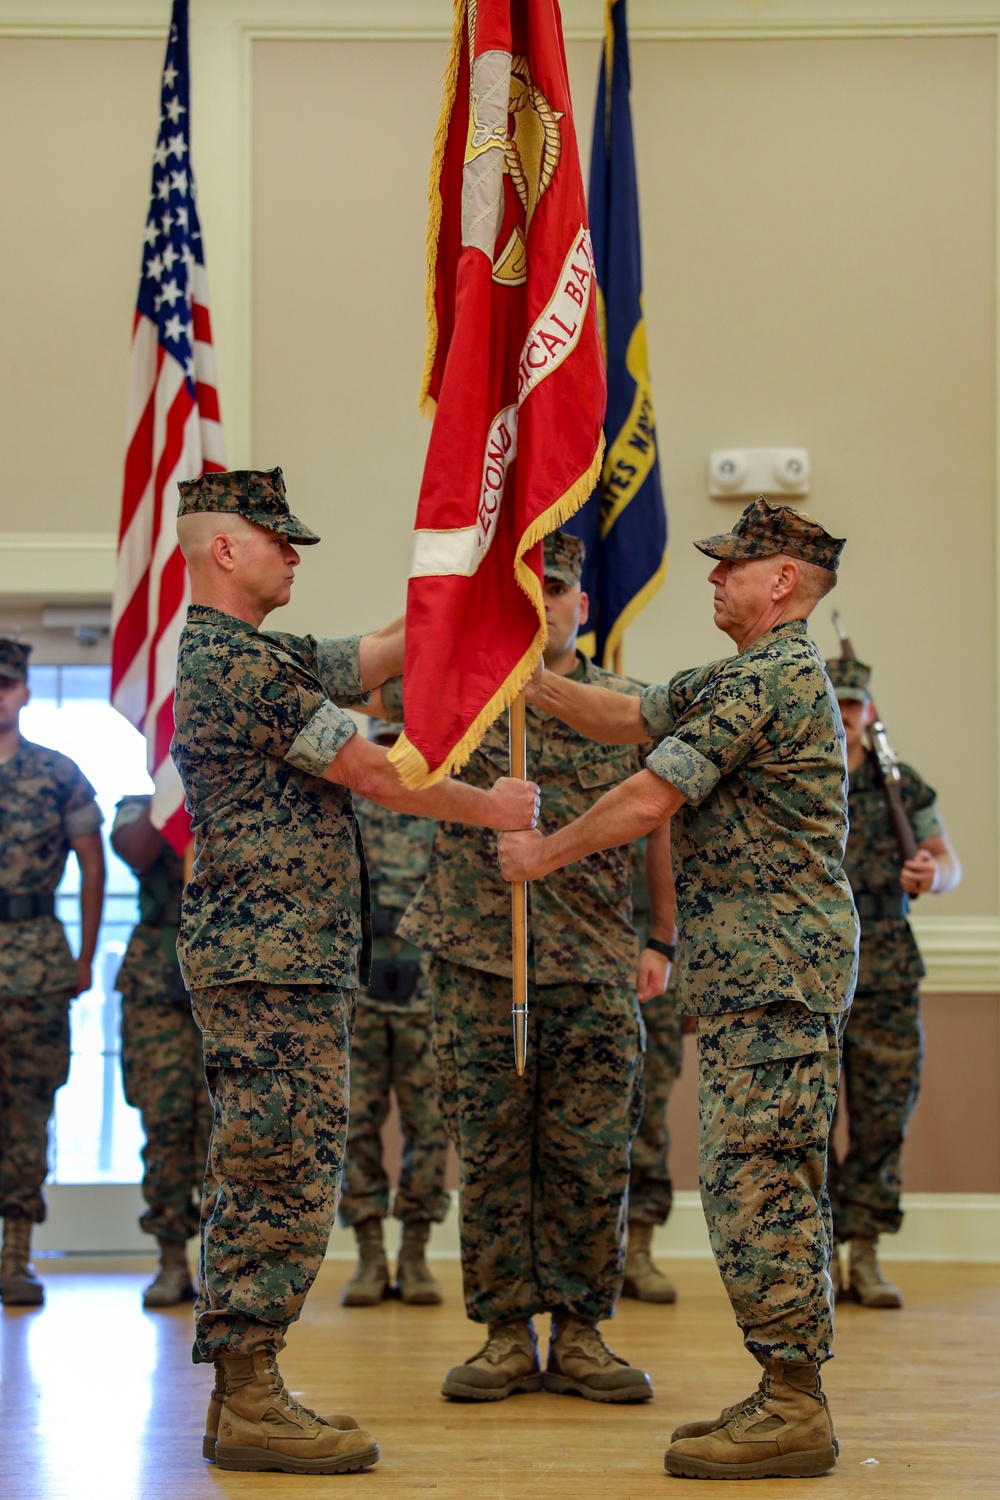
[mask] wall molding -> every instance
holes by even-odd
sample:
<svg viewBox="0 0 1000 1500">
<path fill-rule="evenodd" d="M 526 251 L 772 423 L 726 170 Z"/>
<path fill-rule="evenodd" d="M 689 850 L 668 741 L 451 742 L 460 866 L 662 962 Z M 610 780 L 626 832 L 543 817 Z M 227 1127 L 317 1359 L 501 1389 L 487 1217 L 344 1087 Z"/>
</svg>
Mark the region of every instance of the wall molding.
<svg viewBox="0 0 1000 1500">
<path fill-rule="evenodd" d="M 1000 1263 L 1000 1194 L 903 1194 L 904 1223 L 899 1235 L 883 1238 L 881 1252 L 885 1260 Z M 40 1253 L 155 1253 L 154 1241 L 140 1231 L 137 1220 L 143 1206 L 139 1184 L 47 1185 L 48 1219 L 34 1231 L 33 1244 Z M 654 1249 L 659 1257 L 684 1259 L 710 1258 L 711 1252 L 699 1195 L 694 1190 L 676 1193 L 669 1224 L 656 1230 Z M 434 1226 L 429 1252 L 432 1258 L 457 1258 L 459 1253 L 457 1193 L 452 1193 L 452 1206 L 443 1225 Z M 357 1258 L 354 1234 L 337 1223 L 332 1231 L 326 1259 L 348 1262 Z M 396 1221 L 389 1221 L 387 1237 L 393 1249 L 397 1231 Z"/>
<path fill-rule="evenodd" d="M 33 597 L 53 602 L 62 597 L 96 596 L 110 598 L 114 589 L 117 546 L 117 537 L 112 533 L 36 533 L 0 532 L 0 599 L 8 602 L 13 598 Z"/>
<path fill-rule="evenodd" d="M 912 924 L 927 970 L 923 986 L 924 992 L 961 994 L 976 993 L 1000 993 L 1000 917 L 942 917 L 918 914 L 912 918 Z"/>
<path fill-rule="evenodd" d="M 629 0 L 630 33 L 638 40 L 662 37 L 733 37 L 854 34 L 987 33 L 1000 28 L 1000 0 Z M 200 0 L 192 9 L 192 28 L 233 26 L 262 35 L 308 35 L 354 39 L 441 39 L 450 36 L 452 0 Z M 126 37 L 165 33 L 168 0 L 0 0 L 0 33 L 30 36 L 44 35 Z M 565 33 L 571 39 L 598 38 L 602 33 L 603 0 L 561 0 Z"/>
</svg>

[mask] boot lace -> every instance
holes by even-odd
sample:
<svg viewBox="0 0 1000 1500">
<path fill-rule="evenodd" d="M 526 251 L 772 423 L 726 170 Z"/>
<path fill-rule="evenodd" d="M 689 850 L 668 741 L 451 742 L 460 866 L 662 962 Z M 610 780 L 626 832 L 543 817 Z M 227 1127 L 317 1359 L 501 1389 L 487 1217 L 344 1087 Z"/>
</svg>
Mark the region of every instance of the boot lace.
<svg viewBox="0 0 1000 1500">
<path fill-rule="evenodd" d="M 565 1326 L 565 1334 L 560 1327 L 555 1340 L 557 1347 L 562 1344 L 562 1352 L 574 1351 L 601 1364 L 611 1363 L 624 1366 L 628 1362 L 613 1353 L 607 1345 L 597 1327 L 593 1325 L 580 1322 Z"/>
<path fill-rule="evenodd" d="M 525 1342 L 514 1325 L 505 1325 L 489 1333 L 486 1343 L 466 1362 L 471 1364 L 480 1359 L 485 1359 L 492 1363 L 499 1363 L 510 1353 L 516 1351 L 528 1353 Z"/>
<path fill-rule="evenodd" d="M 268 1369 L 271 1379 L 273 1395 L 297 1418 L 308 1418 L 322 1425 L 327 1425 L 321 1417 L 311 1409 L 296 1400 L 288 1390 L 277 1367 L 276 1360 L 273 1356 L 268 1363 Z"/>
</svg>

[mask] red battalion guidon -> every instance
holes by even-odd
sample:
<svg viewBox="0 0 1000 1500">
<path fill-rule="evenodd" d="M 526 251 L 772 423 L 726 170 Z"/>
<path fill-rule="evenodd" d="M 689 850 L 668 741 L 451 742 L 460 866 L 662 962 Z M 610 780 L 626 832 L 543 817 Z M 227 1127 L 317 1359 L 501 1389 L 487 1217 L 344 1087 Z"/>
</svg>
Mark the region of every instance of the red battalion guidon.
<svg viewBox="0 0 1000 1500">
<path fill-rule="evenodd" d="M 420 404 L 434 418 L 418 505 L 407 606 L 404 688 L 405 731 L 389 755 L 409 786 L 431 784 L 465 763 L 492 722 L 520 691 L 540 658 L 546 636 L 541 580 L 541 540 L 587 500 L 601 471 L 606 384 L 595 306 L 596 283 L 558 7 L 554 0 L 456 0 L 454 34 L 431 173 L 427 292 L 429 340 Z"/>
</svg>

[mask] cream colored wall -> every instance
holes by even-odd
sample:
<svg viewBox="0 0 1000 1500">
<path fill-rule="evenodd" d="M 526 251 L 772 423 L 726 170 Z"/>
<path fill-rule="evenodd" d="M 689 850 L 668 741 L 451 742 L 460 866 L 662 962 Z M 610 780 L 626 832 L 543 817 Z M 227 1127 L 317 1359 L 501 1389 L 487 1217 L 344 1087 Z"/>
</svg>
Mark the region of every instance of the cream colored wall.
<svg viewBox="0 0 1000 1500">
<path fill-rule="evenodd" d="M 996 1077 L 995 1036 L 985 1019 L 1000 972 L 998 897 L 995 401 L 996 42 L 994 35 L 636 40 L 633 58 L 650 346 L 673 543 L 667 585 L 627 638 L 628 668 L 650 678 L 718 652 L 695 536 L 730 525 L 737 507 L 707 499 L 704 462 L 714 446 L 798 443 L 811 449 L 815 479 L 809 507 L 850 539 L 838 598 L 861 652 L 876 663 L 880 701 L 900 747 L 936 785 L 968 875 L 959 891 L 920 914 L 942 997 L 978 989 L 976 1031 Z M 380 40 L 332 39 L 321 30 L 353 7 L 336 0 L 200 0 L 194 19 L 195 138 L 227 435 L 234 464 L 282 462 L 300 509 L 326 532 L 325 546 L 306 556 L 288 625 L 341 631 L 373 625 L 402 606 L 411 522 L 427 430 L 414 408 L 423 350 L 423 251 L 427 165 L 445 43 L 406 32 L 416 11 L 438 27 L 448 3 L 354 5 L 358 29 L 384 15 L 393 22 Z M 8 231 L 0 240 L 0 390 L 5 456 L 0 503 L 0 629 L 23 597 L 105 596 L 110 587 L 121 469 L 127 357 L 162 55 L 163 0 L 0 0 L 0 179 Z M 782 6 L 647 0 L 633 17 L 729 15 L 748 30 L 770 9 L 784 22 L 819 9 L 800 0 Z M 567 47 L 586 160 L 598 46 L 575 39 Z M 19 36 L 3 30 L 12 14 L 21 21 L 136 22 L 133 34 Z M 964 1080 L 960 1050 L 929 1074 L 925 1118 L 950 1111 Z M 313 15 L 318 34 L 290 42 L 238 30 L 241 13 L 261 26 L 287 24 L 292 12 Z M 906 19 L 904 0 L 853 0 L 850 9 Z M 925 1167 L 918 1132 L 918 1182 L 947 1183 L 948 1163 Z M 601 8 L 575 0 L 565 11 L 592 26 Z M 834 649 L 826 610 L 815 623 L 821 646 Z M 974 1158 L 980 1124 L 966 1115 L 965 1145 Z"/>
<path fill-rule="evenodd" d="M 704 480 L 708 450 L 721 445 L 791 443 L 809 446 L 816 476 L 810 507 L 850 538 L 838 599 L 862 653 L 876 662 L 880 699 L 898 743 L 938 787 L 968 874 L 958 892 L 935 905 L 934 914 L 997 912 L 994 416 L 994 41 L 987 37 L 636 42 L 633 49 L 649 332 L 673 545 L 667 585 L 628 635 L 628 667 L 651 679 L 724 647 L 709 623 L 703 565 L 689 540 L 731 522 L 736 506 L 708 500 Z M 400 608 L 426 429 L 413 405 L 423 346 L 423 246 L 428 146 L 438 110 L 442 41 L 313 41 L 252 43 L 252 445 L 236 462 L 283 463 L 302 508 L 324 523 L 332 545 L 305 560 L 289 623 L 345 630 L 369 625 Z M 111 535 L 116 527 L 128 343 L 161 53 L 159 40 L 0 37 L 0 127 L 7 145 L 0 167 L 10 226 L 0 245 L 5 482 L 0 498 L 0 533 Z M 0 558 L 0 592 L 35 591 L 66 559 L 10 551 Z M 597 46 L 572 41 L 568 49 L 586 159 Z M 83 553 L 59 577 L 61 592 L 107 589 L 110 551 Z M 204 204 L 208 262 L 213 281 L 212 204 Z M 821 645 L 834 648 L 825 609 L 815 623 Z M 230 242 L 233 224 L 216 219 L 217 240 Z"/>
<path fill-rule="evenodd" d="M 994 610 L 994 45 L 987 38 L 643 43 L 633 47 L 649 334 L 672 543 L 668 583 L 627 637 L 628 668 L 649 679 L 729 649 L 712 629 L 704 563 L 691 538 L 730 526 L 740 507 L 707 498 L 706 455 L 723 446 L 806 445 L 816 475 L 809 506 L 849 542 L 838 599 L 862 655 L 876 663 L 880 702 L 899 745 L 940 789 L 947 819 L 967 865 L 965 883 L 934 912 L 995 912 L 997 844 L 981 832 L 996 825 L 996 676 Z M 422 352 L 423 195 L 442 56 L 439 43 L 257 42 L 254 47 L 254 462 L 282 462 L 302 504 L 336 545 L 303 563 L 292 618 L 346 630 L 400 609 L 426 433 L 413 409 Z M 568 49 L 585 157 L 596 66 L 595 45 L 577 42 Z M 821 647 L 836 649 L 827 608 L 814 621 Z"/>
<path fill-rule="evenodd" d="M 143 39 L 93 40 L 2 37 L 0 45 L 0 183 L 5 225 L 0 241 L 0 407 L 3 436 L 3 479 L 0 488 L 0 533 L 109 532 L 117 530 L 125 417 L 125 378 L 140 262 L 141 234 L 148 206 L 150 160 L 158 116 L 158 77 L 162 62 L 162 43 Z"/>
</svg>

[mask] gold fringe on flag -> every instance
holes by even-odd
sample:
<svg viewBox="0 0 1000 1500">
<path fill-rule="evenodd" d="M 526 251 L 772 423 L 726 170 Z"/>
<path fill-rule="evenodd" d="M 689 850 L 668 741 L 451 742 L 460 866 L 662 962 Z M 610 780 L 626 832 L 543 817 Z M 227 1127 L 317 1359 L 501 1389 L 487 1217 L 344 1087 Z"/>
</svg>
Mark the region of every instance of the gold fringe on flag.
<svg viewBox="0 0 1000 1500">
<path fill-rule="evenodd" d="M 433 785 L 463 767 L 480 744 L 487 730 L 503 710 L 508 708 L 527 683 L 541 658 L 547 634 L 542 593 L 537 574 L 523 562 L 524 554 L 578 510 L 592 493 L 601 473 L 605 444 L 603 432 L 596 453 L 588 468 L 558 500 L 532 522 L 520 539 L 515 556 L 515 574 L 518 584 L 533 602 L 539 616 L 539 627 L 528 650 L 449 753 L 442 765 L 431 772 L 422 753 L 402 733 L 388 754 L 405 786 L 412 788 Z"/>
<path fill-rule="evenodd" d="M 455 0 L 451 49 L 443 80 L 443 98 L 433 145 L 428 194 L 429 212 L 426 248 L 427 268 L 425 299 L 427 330 L 427 344 L 418 407 L 422 414 L 432 419 L 436 409 L 436 399 L 430 396 L 429 389 L 437 353 L 439 337 L 436 302 L 437 257 L 443 211 L 441 191 L 441 177 L 457 87 L 468 0 Z"/>
</svg>

